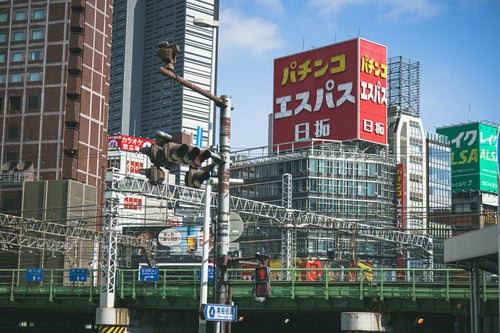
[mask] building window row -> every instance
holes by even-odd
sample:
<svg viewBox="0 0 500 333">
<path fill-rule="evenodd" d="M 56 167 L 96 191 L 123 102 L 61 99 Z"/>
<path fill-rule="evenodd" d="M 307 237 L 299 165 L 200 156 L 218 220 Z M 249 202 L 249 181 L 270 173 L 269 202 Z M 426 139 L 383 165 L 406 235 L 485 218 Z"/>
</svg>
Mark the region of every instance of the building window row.
<svg viewBox="0 0 500 333">
<path fill-rule="evenodd" d="M 37 8 L 32 10 L 32 19 L 35 20 L 40 20 L 45 19 L 45 9 L 41 8 Z M 27 20 L 27 11 L 25 10 L 18 10 L 14 12 L 13 19 L 15 21 L 22 21 Z M 8 13 L 2 12 L 4 13 L 0 13 L 0 23 L 7 23 L 9 19 L 9 17 Z"/>
<path fill-rule="evenodd" d="M 41 73 L 38 71 L 33 71 L 35 72 L 31 72 L 27 73 L 27 81 L 30 82 L 37 82 L 41 81 Z M 9 83 L 19 83 L 23 82 L 23 80 L 24 74 L 20 73 L 14 73 L 10 75 Z M 0 84 L 5 84 L 6 82 L 6 75 L 4 74 L 0 74 Z"/>
</svg>

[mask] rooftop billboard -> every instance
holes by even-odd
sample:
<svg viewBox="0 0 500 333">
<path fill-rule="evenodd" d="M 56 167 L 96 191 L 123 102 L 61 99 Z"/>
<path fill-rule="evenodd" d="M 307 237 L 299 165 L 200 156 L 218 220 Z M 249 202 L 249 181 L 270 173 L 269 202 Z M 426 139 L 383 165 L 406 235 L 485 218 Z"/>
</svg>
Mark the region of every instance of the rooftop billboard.
<svg viewBox="0 0 500 333">
<path fill-rule="evenodd" d="M 478 122 L 463 124 L 454 126 L 439 128 L 435 131 L 448 137 L 450 142 L 451 148 L 452 192 L 481 190 L 487 192 L 498 193 L 497 171 L 497 155 L 496 151 L 497 135 L 498 127 Z"/>
<path fill-rule="evenodd" d="M 386 47 L 363 39 L 358 38 L 347 41 L 276 59 L 275 58 L 274 67 L 273 145 L 281 145 L 282 149 L 291 148 L 291 142 L 295 142 L 294 147 L 306 146 L 312 139 L 325 140 L 347 140 L 358 139 L 386 145 L 386 122 L 387 118 L 386 107 L 387 102 L 386 91 L 387 72 Z"/>
</svg>

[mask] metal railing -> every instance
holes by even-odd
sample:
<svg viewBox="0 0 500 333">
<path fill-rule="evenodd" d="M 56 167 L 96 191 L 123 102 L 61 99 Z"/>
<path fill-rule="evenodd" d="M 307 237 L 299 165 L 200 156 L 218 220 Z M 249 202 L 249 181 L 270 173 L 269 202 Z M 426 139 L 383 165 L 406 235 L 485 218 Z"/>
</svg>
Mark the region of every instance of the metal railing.
<svg viewBox="0 0 500 333">
<path fill-rule="evenodd" d="M 469 280 L 469 272 L 459 269 L 407 269 L 385 268 L 329 268 L 311 269 L 295 268 L 289 269 L 271 268 L 271 291 L 269 299 L 279 299 L 292 302 L 299 298 L 334 299 L 342 298 L 359 300 L 376 297 L 382 301 L 388 298 L 411 299 L 466 300 L 470 299 Z M 99 298 L 99 271 L 88 269 L 86 281 L 71 282 L 69 270 L 59 269 L 45 269 L 37 281 L 28 281 L 33 278 L 26 270 L 12 269 L 0 269 L 0 306 L 5 307 L 28 303 L 34 306 L 45 306 L 47 302 L 61 305 L 70 304 L 84 306 L 98 306 Z M 117 269 L 116 296 L 119 306 L 121 301 L 128 306 L 143 306 L 146 299 L 156 299 L 153 306 L 159 307 L 198 306 L 200 289 L 199 267 L 159 268 L 158 281 L 152 282 L 144 282 L 139 279 L 139 269 Z M 248 298 L 253 299 L 253 279 L 254 269 L 228 269 L 228 287 L 235 302 Z M 498 283 L 495 276 L 482 274 L 480 286 L 482 301 L 498 301 Z M 185 299 L 192 299 L 191 303 L 187 304 Z M 177 304 L 175 299 L 184 300 Z M 209 297 L 212 292 L 209 287 Z"/>
</svg>

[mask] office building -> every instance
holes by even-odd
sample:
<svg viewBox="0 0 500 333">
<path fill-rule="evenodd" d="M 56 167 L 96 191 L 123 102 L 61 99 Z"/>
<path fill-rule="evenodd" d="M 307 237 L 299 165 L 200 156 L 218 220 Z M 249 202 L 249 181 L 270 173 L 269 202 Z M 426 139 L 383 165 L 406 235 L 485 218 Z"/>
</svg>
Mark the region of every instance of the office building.
<svg viewBox="0 0 500 333">
<path fill-rule="evenodd" d="M 63 224 L 82 219 L 95 229 L 102 215 L 103 191 L 106 158 L 108 111 L 109 70 L 111 43 L 112 2 L 75 0 L 25 1 L 10 0 L 0 2 L 0 93 L 1 141 L 0 160 L 2 167 L 0 190 L 0 200 L 2 212 L 55 221 Z M 38 264 L 49 262 L 42 250 Z"/>
<path fill-rule="evenodd" d="M 426 132 L 426 151 L 428 180 L 427 195 L 427 206 L 428 232 L 433 238 L 433 268 L 446 268 L 444 261 L 444 239 L 448 238 L 452 236 L 452 227 L 447 223 L 451 214 L 451 200 L 452 196 L 451 187 L 451 151 L 448 137 L 434 133 Z"/>
<path fill-rule="evenodd" d="M 108 2 L 95 2 L 61 0 L 49 1 L 12 1 L 0 2 L 0 59 L 0 99 L 2 127 L 0 159 L 4 176 L 0 193 L 3 212 L 21 213 L 21 197 L 20 193 L 24 170 L 29 166 L 29 173 L 24 175 L 30 180 L 52 180 L 71 179 L 95 187 L 101 195 L 106 157 L 107 133 L 108 84 L 112 5 Z M 6 176 L 15 174 L 22 176 L 10 178 Z"/>
<path fill-rule="evenodd" d="M 113 16 L 113 42 L 111 67 L 109 125 L 109 133 L 135 136 L 147 138 L 154 138 L 156 131 L 160 130 L 170 133 L 186 133 L 194 137 L 198 132 L 203 134 L 202 146 L 213 143 L 208 139 L 213 106 L 207 98 L 171 80 L 159 73 L 159 68 L 163 65 L 156 52 L 159 43 L 163 41 L 179 44 L 181 51 L 176 58 L 175 73 L 208 91 L 215 91 L 215 50 L 217 28 L 197 26 L 192 22 L 196 18 L 218 20 L 219 0 L 150 0 L 146 1 L 130 0 L 116 0 L 114 4 L 115 10 Z"/>
</svg>

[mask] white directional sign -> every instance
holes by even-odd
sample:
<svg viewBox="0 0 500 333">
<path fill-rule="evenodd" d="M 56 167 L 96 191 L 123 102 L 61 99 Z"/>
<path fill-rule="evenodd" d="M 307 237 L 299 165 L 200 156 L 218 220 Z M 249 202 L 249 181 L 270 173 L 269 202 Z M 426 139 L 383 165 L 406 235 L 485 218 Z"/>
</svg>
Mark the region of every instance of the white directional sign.
<svg viewBox="0 0 500 333">
<path fill-rule="evenodd" d="M 237 306 L 226 305 L 222 304 L 203 304 L 201 307 L 200 312 L 203 316 L 206 321 L 221 321 L 236 322 L 237 318 Z"/>
</svg>

